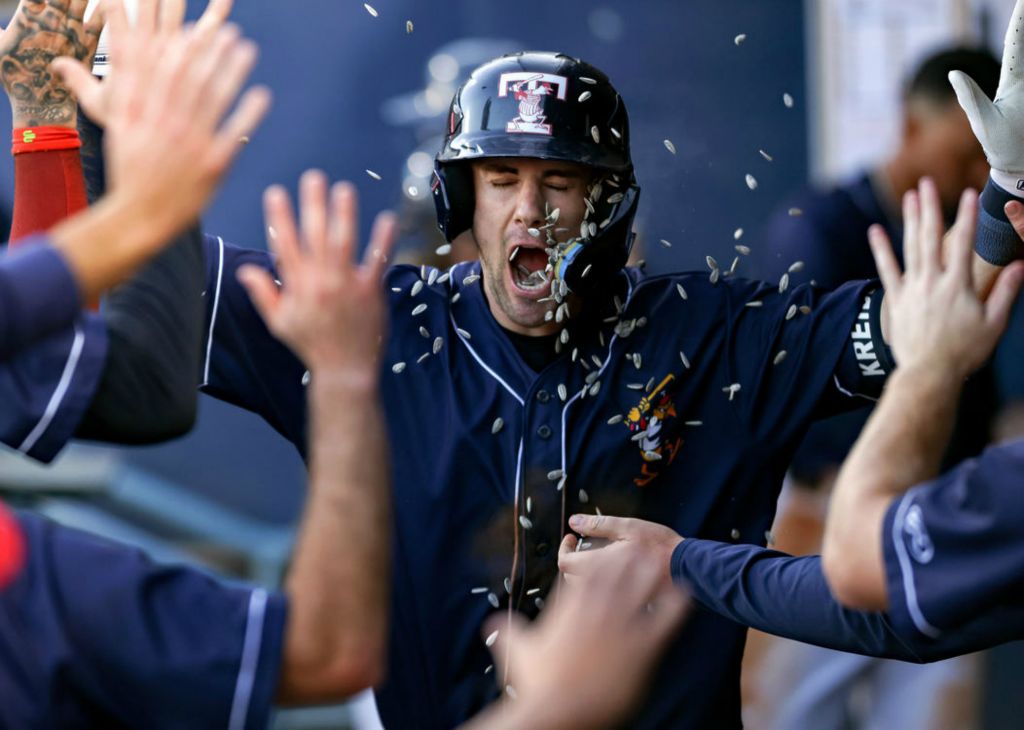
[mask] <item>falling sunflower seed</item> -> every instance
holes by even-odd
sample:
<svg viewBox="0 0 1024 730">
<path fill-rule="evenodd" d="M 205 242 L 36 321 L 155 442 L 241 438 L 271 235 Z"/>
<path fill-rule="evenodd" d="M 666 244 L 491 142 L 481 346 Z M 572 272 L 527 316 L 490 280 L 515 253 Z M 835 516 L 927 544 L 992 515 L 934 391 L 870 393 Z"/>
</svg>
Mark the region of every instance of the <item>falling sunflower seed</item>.
<svg viewBox="0 0 1024 730">
<path fill-rule="evenodd" d="M 512 585 L 509 577 L 504 577 L 503 584 L 506 594 L 511 594 Z"/>
<path fill-rule="evenodd" d="M 580 94 L 578 98 L 579 103 L 585 102 L 591 98 L 592 93 L 588 90 Z"/>
<path fill-rule="evenodd" d="M 780 279 L 779 286 L 779 294 L 784 293 L 788 289 L 789 283 L 789 273 L 784 273 Z"/>
<path fill-rule="evenodd" d="M 532 227 L 527 229 L 528 234 L 531 236 L 536 238 L 540 236 L 540 230 Z"/>
<path fill-rule="evenodd" d="M 450 244 L 443 244 L 435 249 L 435 254 L 439 256 L 448 256 L 451 252 L 452 248 Z"/>
<path fill-rule="evenodd" d="M 520 525 L 526 530 L 532 529 L 533 525 L 532 521 L 524 515 L 519 515 L 519 521 Z"/>
<path fill-rule="evenodd" d="M 499 634 L 499 630 L 495 630 L 486 638 L 485 643 L 487 647 L 491 647 L 497 639 Z"/>
<path fill-rule="evenodd" d="M 796 261 L 789 267 L 788 272 L 791 273 L 797 273 L 803 270 L 805 265 L 803 261 Z"/>
<path fill-rule="evenodd" d="M 735 250 L 742 255 L 747 256 L 751 254 L 751 249 L 745 245 L 739 244 L 733 247 Z"/>
<path fill-rule="evenodd" d="M 311 381 L 311 375 L 310 371 L 306 371 L 303 376 L 301 382 L 303 386 L 307 386 Z"/>
<path fill-rule="evenodd" d="M 799 217 L 803 215 L 803 209 L 793 207 L 788 210 L 788 215 L 791 217 Z"/>
<path fill-rule="evenodd" d="M 560 384 L 557 386 L 557 390 L 560 400 L 564 403 L 567 399 L 567 389 L 564 384 Z"/>
<path fill-rule="evenodd" d="M 681 360 L 685 368 L 690 369 L 690 362 L 684 352 L 680 350 L 679 355 Z"/>
<path fill-rule="evenodd" d="M 776 355 L 773 360 L 773 365 L 778 365 L 784 361 L 787 355 L 787 351 L 781 349 Z"/>
<path fill-rule="evenodd" d="M 396 362 L 392 367 L 392 372 L 396 374 L 403 372 L 406 367 L 406 362 Z"/>
<path fill-rule="evenodd" d="M 428 274 L 427 281 L 427 286 L 433 286 L 436 282 L 439 275 L 439 269 L 431 269 Z"/>
<path fill-rule="evenodd" d="M 810 306 L 805 305 L 801 306 L 800 306 L 799 310 L 801 314 L 805 315 L 810 314 L 811 310 L 812 311 Z"/>
<path fill-rule="evenodd" d="M 733 528 L 730 533 L 731 537 L 735 540 L 740 538 L 740 532 L 737 528 Z"/>
<path fill-rule="evenodd" d="M 467 340 L 472 339 L 470 333 L 465 330 L 460 328 L 456 328 L 456 332 L 463 338 Z"/>
<path fill-rule="evenodd" d="M 562 478 L 564 474 L 563 469 L 556 469 L 548 472 L 547 477 L 550 481 L 556 481 Z"/>
<path fill-rule="evenodd" d="M 788 108 L 792 108 L 794 105 L 794 98 L 788 93 L 783 94 L 783 99 L 784 105 Z"/>
<path fill-rule="evenodd" d="M 454 304 L 458 302 L 461 296 L 461 292 L 458 292 L 454 293 L 450 300 L 452 304 Z"/>
<path fill-rule="evenodd" d="M 756 178 L 751 174 L 747 174 L 745 177 L 746 184 L 748 188 L 752 191 L 758 189 L 758 182 Z"/>
<path fill-rule="evenodd" d="M 491 429 L 491 433 L 494 434 L 500 433 L 504 424 L 503 418 L 499 417 L 494 420 Z"/>
<path fill-rule="evenodd" d="M 406 30 L 407 34 L 411 34 L 412 33 L 414 28 L 413 21 L 407 19 L 406 24 Z"/>
<path fill-rule="evenodd" d="M 747 34 L 738 34 L 734 39 L 735 46 L 739 46 L 743 44 L 747 38 Z"/>
<path fill-rule="evenodd" d="M 676 148 L 673 143 L 670 139 L 664 139 L 663 143 L 665 147 L 671 154 L 676 155 Z"/>
<path fill-rule="evenodd" d="M 589 503 L 589 495 L 584 489 L 580 489 L 578 495 L 580 503 L 585 504 Z"/>
<path fill-rule="evenodd" d="M 734 399 L 735 394 L 741 390 L 741 385 L 738 383 L 734 383 L 722 389 L 724 392 L 728 393 L 730 402 Z"/>
<path fill-rule="evenodd" d="M 382 179 L 380 175 L 374 171 L 366 168 L 366 173 L 373 179 L 379 181 Z"/>
<path fill-rule="evenodd" d="M 687 421 L 683 424 L 691 427 L 695 427 L 703 425 L 703 422 L 699 420 L 696 420 L 692 421 Z"/>
<path fill-rule="evenodd" d="M 531 588 L 533 589 L 529 589 L 526 593 L 527 596 L 531 596 L 535 595 L 539 593 L 541 589 L 539 588 Z"/>
<path fill-rule="evenodd" d="M 427 310 L 427 304 L 421 303 L 415 307 L 412 311 L 412 316 L 417 316 Z"/>
<path fill-rule="evenodd" d="M 480 279 L 480 275 L 476 274 L 472 274 L 464 278 L 462 282 L 464 286 L 470 286 L 476 282 Z"/>
<path fill-rule="evenodd" d="M 600 129 L 595 125 L 591 127 L 590 133 L 595 143 L 600 144 Z"/>
<path fill-rule="evenodd" d="M 765 150 L 761 149 L 760 151 L 759 149 L 759 154 L 768 162 L 773 162 L 773 157 L 768 153 Z"/>
<path fill-rule="evenodd" d="M 488 587 L 476 587 L 471 590 L 471 594 L 482 594 L 488 592 Z"/>
<path fill-rule="evenodd" d="M 710 272 L 709 280 L 712 285 L 716 284 L 719 280 L 721 273 L 720 269 L 715 269 Z"/>
<path fill-rule="evenodd" d="M 734 232 L 733 236 L 735 241 L 736 240 L 740 240 L 744 234 L 744 229 L 742 228 L 737 228 Z"/>
<path fill-rule="evenodd" d="M 431 352 L 426 352 L 417 359 L 417 364 L 421 363 L 430 356 Z"/>
<path fill-rule="evenodd" d="M 792 319 L 796 315 L 797 311 L 797 306 L 794 304 L 789 307 L 785 316 L 785 320 L 788 321 Z"/>
<path fill-rule="evenodd" d="M 719 265 L 715 258 L 707 254 L 706 259 L 706 263 L 708 267 L 712 270 L 718 269 Z"/>
<path fill-rule="evenodd" d="M 623 421 L 623 415 L 618 414 L 608 419 L 607 424 L 610 425 L 616 425 Z"/>
<path fill-rule="evenodd" d="M 665 247 L 667 248 L 671 248 L 673 244 L 669 241 L 665 239 L 660 239 L 660 243 Z"/>
<path fill-rule="evenodd" d="M 415 297 L 420 293 L 423 288 L 424 284 L 423 280 L 417 279 L 414 283 L 412 287 L 410 292 L 410 296 Z"/>
<path fill-rule="evenodd" d="M 374 18 L 378 17 L 378 13 L 376 9 L 368 3 L 364 3 L 364 7 L 369 14 Z"/>
<path fill-rule="evenodd" d="M 487 596 L 488 602 L 495 608 L 499 608 L 500 604 L 499 600 L 496 594 L 490 591 Z"/>
</svg>

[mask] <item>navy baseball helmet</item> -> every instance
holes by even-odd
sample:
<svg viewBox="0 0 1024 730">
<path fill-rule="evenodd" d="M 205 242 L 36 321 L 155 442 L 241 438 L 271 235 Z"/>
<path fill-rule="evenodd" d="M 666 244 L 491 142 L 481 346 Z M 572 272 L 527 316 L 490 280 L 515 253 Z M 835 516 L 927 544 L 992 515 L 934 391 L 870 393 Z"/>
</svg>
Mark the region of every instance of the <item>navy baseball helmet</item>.
<svg viewBox="0 0 1024 730">
<path fill-rule="evenodd" d="M 522 52 L 503 56 L 479 66 L 456 92 L 450 108 L 444 144 L 436 157 L 432 189 L 440 229 L 448 242 L 472 226 L 474 211 L 474 187 L 468 161 L 487 158 L 520 157 L 574 162 L 593 168 L 596 174 L 588 192 L 587 216 L 579 232 L 567 244 L 552 248 L 553 271 L 573 291 L 587 291 L 624 267 L 634 240 L 632 225 L 640 194 L 630 154 L 628 117 L 623 101 L 605 74 L 590 64 L 564 54 L 544 52 Z"/>
</svg>

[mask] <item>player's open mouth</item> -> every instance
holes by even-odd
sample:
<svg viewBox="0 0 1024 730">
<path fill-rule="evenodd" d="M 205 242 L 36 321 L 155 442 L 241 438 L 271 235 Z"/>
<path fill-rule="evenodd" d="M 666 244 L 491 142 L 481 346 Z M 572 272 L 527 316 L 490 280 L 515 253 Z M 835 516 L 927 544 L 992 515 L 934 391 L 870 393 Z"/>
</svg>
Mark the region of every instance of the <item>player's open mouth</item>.
<svg viewBox="0 0 1024 730">
<path fill-rule="evenodd" d="M 511 280 L 515 287 L 525 294 L 537 294 L 547 292 L 550 286 L 550 280 L 545 272 L 549 262 L 548 254 L 544 248 L 535 246 L 518 245 L 513 247 L 508 259 Z"/>
</svg>

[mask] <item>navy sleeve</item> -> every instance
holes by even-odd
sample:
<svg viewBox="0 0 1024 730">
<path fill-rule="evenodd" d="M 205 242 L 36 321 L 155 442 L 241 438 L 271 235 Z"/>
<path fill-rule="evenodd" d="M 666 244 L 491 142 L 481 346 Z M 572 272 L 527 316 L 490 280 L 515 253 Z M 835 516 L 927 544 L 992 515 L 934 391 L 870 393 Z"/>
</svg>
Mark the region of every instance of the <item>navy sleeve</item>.
<svg viewBox="0 0 1024 730">
<path fill-rule="evenodd" d="M 859 326 L 869 316 L 864 306 L 872 304 L 868 294 L 877 286 L 873 281 L 849 282 L 830 294 L 806 285 L 780 293 L 779 287 L 738 281 L 730 301 L 732 307 L 728 365 L 724 387 L 739 386 L 732 400 L 752 434 L 767 443 L 788 444 L 801 437 L 809 421 L 854 408 L 867 403 L 859 395 L 880 391 L 887 371 L 879 366 L 862 367 L 853 353 Z"/>
<path fill-rule="evenodd" d="M 254 264 L 274 272 L 271 258 L 266 252 L 244 249 L 224 243 L 221 238 L 206 236 L 206 258 L 208 269 L 206 297 L 206 338 L 200 383 L 204 392 L 262 416 L 271 426 L 305 453 L 305 397 L 306 369 L 290 350 L 270 334 L 236 276 L 239 267 L 245 264 Z"/>
<path fill-rule="evenodd" d="M 278 678 L 286 613 L 284 596 L 259 589 L 226 586 L 194 569 L 153 565 L 140 551 L 53 523 L 35 515 L 18 516 L 26 539 L 28 562 L 19 576 L 0 597 L 0 667 L 14 683 L 0 682 L 0 696 L 11 692 L 0 704 L 0 718 L 27 702 L 43 703 L 54 719 L 53 726 L 85 725 L 160 728 L 266 728 Z"/>
<path fill-rule="evenodd" d="M 0 257 L 0 361 L 4 361 L 31 343 L 70 326 L 79 315 L 81 308 L 78 285 L 60 254 L 45 243 L 46 238 L 38 238 L 33 242 Z"/>
<path fill-rule="evenodd" d="M 890 610 L 895 624 L 903 635 L 934 639 L 959 631 L 964 622 L 1009 602 L 1022 603 L 1020 586 L 1024 568 L 1024 496 L 1021 486 L 1024 475 L 1024 439 L 988 449 L 980 458 L 965 463 L 932 482 L 914 488 L 891 505 L 885 517 L 882 535 Z"/>
<path fill-rule="evenodd" d="M 775 635 L 836 650 L 913 662 L 931 662 L 983 649 L 1021 637 L 1021 621 L 1024 617 L 1024 607 L 1004 606 L 990 615 L 964 624 L 961 629 L 938 642 L 909 637 L 898 631 L 887 614 L 855 611 L 844 608 L 833 599 L 821 568 L 820 556 L 796 557 L 751 545 L 736 545 L 697 539 L 688 539 L 679 544 L 671 559 L 673 580 L 688 587 L 697 601 L 707 608 L 736 622 Z"/>
<path fill-rule="evenodd" d="M 76 322 L 59 333 L 36 343 L 0 365 L 0 442 L 40 461 L 50 462 L 69 440 L 91 404 L 103 371 L 108 345 L 107 331 L 103 320 L 98 314 L 86 313 Z"/>
</svg>

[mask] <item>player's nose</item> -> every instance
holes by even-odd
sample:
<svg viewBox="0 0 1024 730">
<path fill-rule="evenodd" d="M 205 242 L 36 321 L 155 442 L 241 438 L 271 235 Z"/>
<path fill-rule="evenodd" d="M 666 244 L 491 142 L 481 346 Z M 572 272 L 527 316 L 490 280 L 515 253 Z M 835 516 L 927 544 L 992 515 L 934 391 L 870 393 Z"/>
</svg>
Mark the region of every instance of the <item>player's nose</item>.
<svg viewBox="0 0 1024 730">
<path fill-rule="evenodd" d="M 536 228 L 543 225 L 544 213 L 544 199 L 541 185 L 537 181 L 526 179 L 520 186 L 516 202 L 515 221 L 528 228 Z"/>
</svg>

